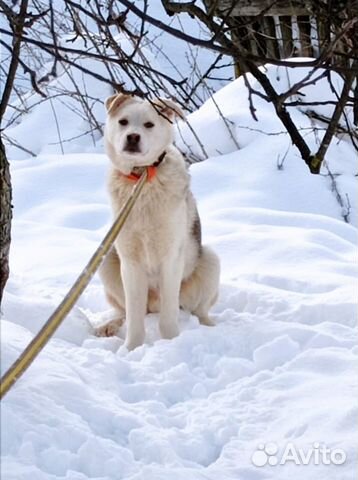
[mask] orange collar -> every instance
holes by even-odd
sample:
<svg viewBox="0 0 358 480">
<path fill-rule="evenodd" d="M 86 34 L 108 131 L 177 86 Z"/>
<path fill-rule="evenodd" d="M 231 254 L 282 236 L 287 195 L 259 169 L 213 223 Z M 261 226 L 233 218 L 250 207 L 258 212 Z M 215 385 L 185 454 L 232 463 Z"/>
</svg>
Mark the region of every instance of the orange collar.
<svg viewBox="0 0 358 480">
<path fill-rule="evenodd" d="M 140 178 L 145 168 L 147 171 L 147 181 L 151 181 L 156 175 L 157 173 L 157 169 L 164 159 L 166 154 L 165 150 L 158 158 L 158 160 L 151 165 L 148 166 L 138 167 L 130 173 L 131 174 L 126 175 L 120 172 L 120 175 L 124 177 L 129 180 L 137 182 Z"/>
<path fill-rule="evenodd" d="M 156 167 L 152 165 L 150 166 L 142 167 L 142 168 L 147 170 L 147 181 L 151 181 L 156 175 L 157 167 Z M 140 173 L 136 173 L 132 171 L 131 173 L 127 175 L 120 173 L 120 175 L 131 181 L 137 181 L 140 179 L 142 172 Z"/>
</svg>

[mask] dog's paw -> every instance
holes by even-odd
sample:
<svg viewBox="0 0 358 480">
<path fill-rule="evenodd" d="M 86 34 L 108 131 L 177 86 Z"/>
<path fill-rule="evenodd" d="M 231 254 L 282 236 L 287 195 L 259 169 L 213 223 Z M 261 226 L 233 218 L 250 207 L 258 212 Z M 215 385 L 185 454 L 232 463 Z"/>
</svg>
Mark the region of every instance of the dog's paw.
<svg viewBox="0 0 358 480">
<path fill-rule="evenodd" d="M 145 338 L 145 334 L 144 329 L 143 331 L 139 331 L 132 334 L 127 335 L 126 339 L 124 343 L 124 348 L 125 348 L 129 351 L 131 351 L 140 346 L 143 345 Z"/>
<path fill-rule="evenodd" d="M 213 326 L 217 325 L 215 323 L 210 317 L 206 316 L 204 317 L 198 317 L 199 321 L 199 323 L 202 325 L 209 326 Z"/>
<path fill-rule="evenodd" d="M 123 319 L 114 319 L 95 329 L 95 335 L 99 337 L 109 337 L 117 335 L 118 332 L 124 321 Z"/>
<path fill-rule="evenodd" d="M 161 335 L 163 339 L 172 339 L 177 336 L 179 335 L 179 328 L 177 324 L 175 323 L 162 323 L 164 324 L 159 324 L 159 328 Z"/>
</svg>

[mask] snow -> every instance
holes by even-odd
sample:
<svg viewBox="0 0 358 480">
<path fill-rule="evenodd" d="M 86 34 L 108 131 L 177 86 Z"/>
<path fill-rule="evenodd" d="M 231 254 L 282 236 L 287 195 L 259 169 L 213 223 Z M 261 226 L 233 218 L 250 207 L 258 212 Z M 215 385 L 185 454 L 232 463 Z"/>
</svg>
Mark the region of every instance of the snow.
<svg viewBox="0 0 358 480">
<path fill-rule="evenodd" d="M 337 175 L 337 188 L 343 199 L 350 198 L 350 223 L 344 223 L 342 210 L 325 169 L 322 175 L 311 176 L 285 134 L 267 135 L 261 132 L 283 132 L 269 105 L 255 97 L 258 123 L 248 113 L 247 96 L 240 79 L 216 93 L 215 100 L 231 123 L 231 134 L 211 100 L 189 118 L 211 158 L 191 166 L 192 186 L 202 217 L 204 240 L 218 252 L 223 266 L 219 300 L 213 309 L 216 327 L 200 326 L 196 318 L 183 311 L 180 316 L 180 335 L 171 341 L 159 339 L 156 314 L 146 316 L 147 343 L 129 353 L 122 348 L 124 337 L 96 338 L 91 327 L 110 315 L 99 280 L 96 276 L 51 341 L 2 402 L 2 474 L 8 480 L 61 480 L 218 479 L 352 479 L 356 468 L 357 376 L 357 301 L 356 154 L 346 138 L 335 139 L 327 155 L 327 166 Z M 33 139 L 38 156 L 31 158 L 16 157 L 11 163 L 14 192 L 14 211 L 11 275 L 5 296 L 2 329 L 2 374 L 12 364 L 63 297 L 103 237 L 111 218 L 105 186 L 107 161 L 99 138 L 94 153 L 75 140 L 65 156 L 47 145 L 47 137 L 36 133 Z M 251 459 L 266 458 L 261 445 L 267 445 L 267 456 L 277 449 L 281 454 L 289 442 L 306 452 L 316 443 L 346 452 L 344 464 L 295 465 L 293 461 L 284 464 L 256 466 Z M 179 146 L 203 154 L 184 124 L 178 127 L 186 142 L 177 133 Z M 312 127 L 311 121 L 296 106 L 292 112 L 301 128 Z M 329 88 L 321 81 L 310 95 L 330 96 Z M 288 78 L 275 68 L 271 74 L 284 89 Z M 32 129 L 44 127 L 33 118 L 19 137 Z M 315 135 L 308 131 L 306 141 L 314 147 Z"/>
</svg>

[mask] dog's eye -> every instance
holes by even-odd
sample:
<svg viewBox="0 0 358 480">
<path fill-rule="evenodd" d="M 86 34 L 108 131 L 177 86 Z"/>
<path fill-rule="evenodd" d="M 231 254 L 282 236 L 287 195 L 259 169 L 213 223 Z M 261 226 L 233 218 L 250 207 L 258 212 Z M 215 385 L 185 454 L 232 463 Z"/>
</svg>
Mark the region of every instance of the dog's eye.
<svg viewBox="0 0 358 480">
<path fill-rule="evenodd" d="M 154 124 L 151 122 L 146 122 L 145 124 L 144 122 L 144 127 L 149 129 L 154 127 Z"/>
<path fill-rule="evenodd" d="M 123 126 L 129 125 L 128 124 L 128 120 L 126 119 L 122 119 L 118 121 L 119 124 Z"/>
</svg>

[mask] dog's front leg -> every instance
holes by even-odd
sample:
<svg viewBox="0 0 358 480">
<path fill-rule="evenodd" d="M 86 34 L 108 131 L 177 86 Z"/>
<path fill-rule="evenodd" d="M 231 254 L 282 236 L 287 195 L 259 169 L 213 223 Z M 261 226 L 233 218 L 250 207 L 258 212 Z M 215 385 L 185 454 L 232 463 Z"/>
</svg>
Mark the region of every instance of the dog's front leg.
<svg viewBox="0 0 358 480">
<path fill-rule="evenodd" d="M 160 312 L 159 327 L 162 338 L 171 339 L 179 334 L 178 322 L 179 308 L 179 299 L 184 263 L 182 256 L 173 255 L 163 262 L 160 274 Z"/>
<path fill-rule="evenodd" d="M 144 317 L 145 317 L 147 307 L 148 289 L 148 281 L 146 273 L 142 267 L 138 263 L 132 262 L 122 259 L 121 264 L 121 273 L 125 296 L 126 321 L 127 327 L 125 345 L 128 350 L 132 350 L 138 346 L 143 344 L 145 337 Z"/>
</svg>

